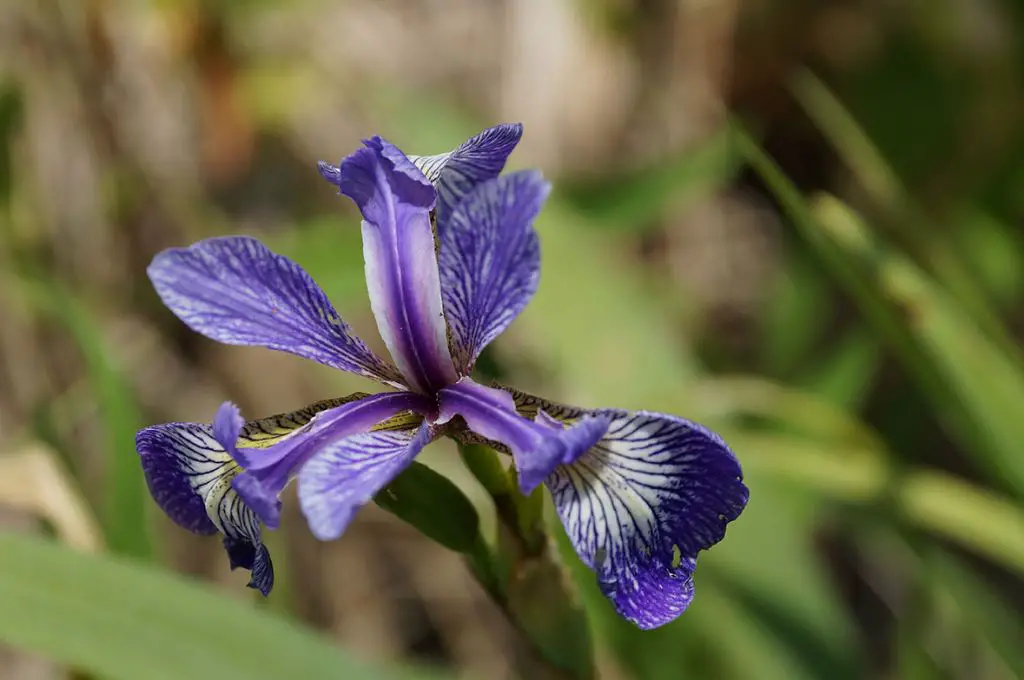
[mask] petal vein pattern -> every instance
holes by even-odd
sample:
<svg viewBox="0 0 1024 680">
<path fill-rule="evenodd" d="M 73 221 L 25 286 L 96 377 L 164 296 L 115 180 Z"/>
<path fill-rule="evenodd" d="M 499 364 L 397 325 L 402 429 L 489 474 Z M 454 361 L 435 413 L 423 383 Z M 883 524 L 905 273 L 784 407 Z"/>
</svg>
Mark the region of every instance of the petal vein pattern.
<svg viewBox="0 0 1024 680">
<path fill-rule="evenodd" d="M 301 506 L 314 535 L 323 540 L 330 540 L 340 537 L 359 508 L 368 502 L 410 464 L 418 453 L 437 435 L 429 423 L 423 423 L 415 430 L 385 430 L 351 436 L 332 444 L 308 463 L 299 473 L 299 495 Z"/>
<path fill-rule="evenodd" d="M 410 159 L 437 189 L 437 220 L 439 233 L 443 235 L 450 217 L 458 204 L 478 185 L 499 175 L 504 167 L 508 157 L 520 141 L 523 130 L 522 125 L 517 123 L 500 125 L 489 128 L 469 139 L 451 152 L 428 156 L 409 155 Z"/>
<path fill-rule="evenodd" d="M 298 355 L 338 369 L 353 372 L 396 387 L 404 387 L 404 381 L 395 367 L 376 356 L 352 331 L 335 310 L 325 294 L 301 267 L 287 258 L 272 252 L 256 239 L 249 237 L 220 237 L 201 241 L 187 248 L 168 249 L 157 255 L 147 270 L 153 285 L 166 306 L 193 330 L 224 344 L 261 346 Z"/>
<path fill-rule="evenodd" d="M 259 449 L 236 446 L 234 440 L 220 439 L 233 458 L 246 469 L 234 479 L 233 487 L 269 528 L 276 529 L 280 518 L 280 494 L 291 480 L 307 462 L 331 450 L 335 443 L 353 435 L 369 431 L 400 413 L 410 411 L 423 412 L 433 407 L 428 397 L 407 391 L 381 393 L 348 400 L 336 407 L 319 412 L 304 427 L 285 439 Z M 226 404 L 222 409 L 224 415 L 230 417 L 231 404 Z M 220 411 L 214 425 L 219 421 L 223 418 Z"/>
<path fill-rule="evenodd" d="M 421 392 L 429 393 L 456 379 L 455 369 L 449 352 L 433 233 L 428 212 L 434 206 L 435 192 L 419 170 L 396 148 L 380 137 L 365 141 L 366 146 L 343 160 L 339 172 L 339 190 L 357 204 L 363 215 L 362 231 L 367 283 L 373 312 L 383 339 L 410 386 Z"/>
<path fill-rule="evenodd" d="M 602 588 L 621 614 L 645 628 L 661 625 L 680 615 L 693 594 L 691 577 L 697 554 L 723 539 L 727 524 L 738 517 L 749 498 L 739 464 L 720 437 L 695 423 L 659 413 L 602 410 L 591 412 L 549 402 L 513 391 L 519 411 L 525 415 L 543 412 L 565 422 L 572 422 L 588 413 L 602 414 L 609 419 L 608 429 L 600 441 L 572 463 L 553 468 L 546 481 L 560 517 L 581 559 L 596 571 Z"/>
<path fill-rule="evenodd" d="M 171 423 L 146 428 L 138 433 L 136 443 L 146 480 L 154 500 L 175 523 L 195 533 L 204 534 L 222 533 L 232 568 L 242 567 L 253 571 L 250 585 L 268 593 L 273 581 L 273 571 L 269 554 L 263 545 L 257 516 L 241 499 L 232 486 L 243 470 L 218 440 L 211 425 L 199 423 Z M 356 394 L 346 398 L 324 400 L 293 412 L 279 414 L 246 423 L 237 434 L 236 446 L 256 455 L 258 450 L 286 439 L 312 420 L 317 414 L 366 395 Z M 229 438 L 236 436 L 233 431 L 219 434 Z"/>
<path fill-rule="evenodd" d="M 539 239 L 531 226 L 551 188 L 536 171 L 524 171 L 483 182 L 458 205 L 440 238 L 439 265 L 445 314 L 448 322 L 453 357 L 460 374 L 467 375 L 482 349 L 505 330 L 526 306 L 537 289 L 540 271 Z"/>
<path fill-rule="evenodd" d="M 600 415 L 585 415 L 569 428 L 553 427 L 543 420 L 536 421 L 525 418 L 516 411 L 515 404 L 510 394 L 500 389 L 483 386 L 464 376 L 457 384 L 444 388 L 439 394 L 440 414 L 437 422 L 446 423 L 457 415 L 462 417 L 471 432 L 507 447 L 513 455 L 522 493 L 528 494 L 547 477 L 556 466 L 572 462 L 600 439 L 608 425 L 607 419 Z"/>
<path fill-rule="evenodd" d="M 173 521 L 195 533 L 210 534 L 217 531 L 222 532 L 233 568 L 241 566 L 253 571 L 249 586 L 268 594 L 273 584 L 273 571 L 269 553 L 263 545 L 258 518 L 241 500 L 230 484 L 242 470 L 217 441 L 210 426 L 196 423 L 172 423 L 148 428 L 137 434 L 137 446 L 147 483 L 155 500 Z"/>
</svg>

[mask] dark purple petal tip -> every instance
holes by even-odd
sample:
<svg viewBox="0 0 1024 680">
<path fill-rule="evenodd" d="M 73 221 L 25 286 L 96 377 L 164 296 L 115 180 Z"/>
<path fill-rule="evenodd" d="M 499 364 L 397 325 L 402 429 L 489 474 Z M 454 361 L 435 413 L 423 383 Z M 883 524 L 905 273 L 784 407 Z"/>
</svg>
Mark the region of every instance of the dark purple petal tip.
<svg viewBox="0 0 1024 680">
<path fill-rule="evenodd" d="M 149 488 L 158 505 L 177 523 L 187 529 L 202 534 L 222 533 L 232 568 L 244 568 L 252 570 L 251 586 L 267 595 L 273 583 L 273 571 L 268 552 L 262 543 L 258 518 L 232 488 L 233 479 L 239 474 L 239 467 L 220 441 L 230 442 L 232 446 L 242 426 L 237 408 L 226 403 L 219 410 L 213 426 L 196 423 L 175 423 L 150 427 L 138 432 L 136 442 Z"/>
<path fill-rule="evenodd" d="M 341 162 L 337 183 L 341 193 L 352 199 L 368 219 L 372 219 L 366 214 L 374 210 L 370 207 L 376 202 L 397 200 L 416 207 L 427 209 L 433 208 L 436 200 L 436 192 L 422 172 L 396 147 L 379 136 L 364 141 L 364 148 L 357 150 Z M 392 191 L 397 195 L 392 199 Z"/>
<path fill-rule="evenodd" d="M 670 622 L 683 613 L 693 599 L 694 593 L 693 573 L 696 561 L 687 557 L 676 567 L 667 566 L 659 560 L 651 560 L 642 566 L 638 565 L 628 577 L 610 581 L 601 581 L 599 585 L 602 592 L 612 603 L 618 613 L 641 628 L 646 630 L 659 627 Z"/>
<path fill-rule="evenodd" d="M 209 457 L 211 443 L 203 425 L 189 423 L 173 423 L 145 428 L 136 434 L 136 446 L 150 493 L 159 507 L 177 524 L 194 533 L 211 534 L 216 532 L 216 528 L 209 518 L 202 496 L 197 493 L 191 481 L 195 474 L 188 463 L 193 457 L 201 460 Z M 213 467 L 218 464 L 214 459 L 204 467 Z"/>
<path fill-rule="evenodd" d="M 597 572 L 602 588 L 622 615 L 644 627 L 660 626 L 680 614 L 694 595 L 690 578 L 697 553 L 721 541 L 728 524 L 740 515 L 749 497 L 738 461 L 718 435 L 696 424 L 677 417 L 645 412 L 603 411 L 610 419 L 608 430 L 600 442 L 575 462 L 557 469 L 547 482 L 560 517 L 580 557 Z"/>
<path fill-rule="evenodd" d="M 257 545 L 245 539 L 225 537 L 223 541 L 224 547 L 228 554 L 231 569 L 243 568 L 251 571 L 251 577 L 248 587 L 258 590 L 265 597 L 269 595 L 274 583 L 274 573 L 273 564 L 268 549 L 261 543 Z"/>
</svg>

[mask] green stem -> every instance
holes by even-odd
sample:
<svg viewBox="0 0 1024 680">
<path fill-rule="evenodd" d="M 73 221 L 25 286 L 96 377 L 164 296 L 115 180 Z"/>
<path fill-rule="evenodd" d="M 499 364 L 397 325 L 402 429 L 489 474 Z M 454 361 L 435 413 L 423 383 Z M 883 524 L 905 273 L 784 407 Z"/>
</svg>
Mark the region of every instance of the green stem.
<svg viewBox="0 0 1024 680">
<path fill-rule="evenodd" d="M 570 576 L 560 562 L 543 518 L 543 492 L 539 488 L 528 496 L 519 495 L 509 471 L 503 467 L 496 453 L 488 447 L 474 444 L 459 446 L 462 458 L 467 466 L 488 492 L 495 505 L 498 523 L 498 542 L 493 554 L 485 545 L 465 555 L 473 572 L 499 605 L 519 632 L 532 653 L 523 658 L 521 671 L 524 677 L 555 680 L 591 680 L 594 676 L 593 652 L 586 615 L 581 605 Z"/>
</svg>

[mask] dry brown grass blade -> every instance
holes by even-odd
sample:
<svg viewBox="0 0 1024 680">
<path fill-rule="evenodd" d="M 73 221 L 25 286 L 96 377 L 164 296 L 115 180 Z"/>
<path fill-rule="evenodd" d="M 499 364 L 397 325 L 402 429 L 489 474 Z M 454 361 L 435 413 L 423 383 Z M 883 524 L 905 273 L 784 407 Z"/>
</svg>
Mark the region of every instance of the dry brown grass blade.
<svg viewBox="0 0 1024 680">
<path fill-rule="evenodd" d="M 86 552 L 97 552 L 103 549 L 103 540 L 96 521 L 73 480 L 58 460 L 54 452 L 39 443 L 30 443 L 15 451 L 0 455 L 0 504 L 38 517 L 50 523 L 59 537 L 70 546 Z"/>
</svg>

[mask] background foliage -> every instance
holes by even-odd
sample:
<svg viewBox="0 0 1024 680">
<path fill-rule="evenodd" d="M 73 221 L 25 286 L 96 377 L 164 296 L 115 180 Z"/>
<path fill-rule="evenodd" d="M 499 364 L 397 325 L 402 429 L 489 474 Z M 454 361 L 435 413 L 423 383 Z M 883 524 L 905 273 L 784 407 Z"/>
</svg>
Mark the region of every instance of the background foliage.
<svg viewBox="0 0 1024 680">
<path fill-rule="evenodd" d="M 523 120 L 527 133 L 512 165 L 541 167 L 557 188 L 539 223 L 544 259 L 541 289 L 531 306 L 483 360 L 483 368 L 517 386 L 581 404 L 657 409 L 685 415 L 722 431 L 745 465 L 752 501 L 720 546 L 700 559 L 696 602 L 678 622 L 646 634 L 615 618 L 588 574 L 565 549 L 594 633 L 599 676 L 635 680 L 873 678 L 996 680 L 1024 676 L 1024 417 L 1024 371 L 1020 348 L 1024 303 L 1024 5 L 1013 0 L 894 2 L 875 0 L 463 0 L 247 2 L 47 2 L 4 3 L 0 15 L 0 618 L 0 678 L 196 678 L 347 677 L 442 677 L 535 677 L 522 640 L 456 555 L 377 508 L 368 508 L 341 541 L 320 545 L 309 536 L 294 505 L 271 541 L 282 577 L 269 602 L 250 601 L 242 575 L 228 572 L 218 542 L 186 535 L 159 516 L 145 492 L 132 444 L 135 430 L 150 421 L 207 420 L 225 397 L 258 416 L 364 387 L 358 379 L 258 349 L 222 348 L 189 332 L 158 304 L 143 271 L 157 250 L 214 234 L 253 233 L 306 266 L 361 335 L 377 343 L 366 299 L 355 214 L 315 174 L 316 159 L 336 161 L 367 135 L 381 133 L 413 153 L 437 153 L 496 121 Z M 452 447 L 436 445 L 424 461 L 462 487 L 489 533 L 495 511 Z"/>
</svg>

